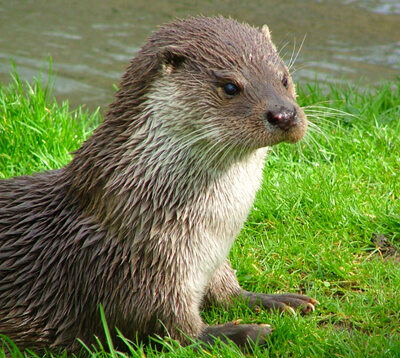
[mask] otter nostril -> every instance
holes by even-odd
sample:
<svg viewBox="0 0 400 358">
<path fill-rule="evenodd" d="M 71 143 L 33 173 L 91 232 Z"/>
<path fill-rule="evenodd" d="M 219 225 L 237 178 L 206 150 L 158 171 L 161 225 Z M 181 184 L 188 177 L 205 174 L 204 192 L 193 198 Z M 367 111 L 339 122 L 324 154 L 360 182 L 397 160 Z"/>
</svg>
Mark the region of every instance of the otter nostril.
<svg viewBox="0 0 400 358">
<path fill-rule="evenodd" d="M 282 130 L 287 131 L 292 127 L 296 125 L 297 125 L 297 113 L 295 109 L 291 110 L 281 107 L 280 109 L 276 111 L 272 110 L 267 111 L 266 114 L 266 118 L 269 123 L 277 127 Z"/>
</svg>

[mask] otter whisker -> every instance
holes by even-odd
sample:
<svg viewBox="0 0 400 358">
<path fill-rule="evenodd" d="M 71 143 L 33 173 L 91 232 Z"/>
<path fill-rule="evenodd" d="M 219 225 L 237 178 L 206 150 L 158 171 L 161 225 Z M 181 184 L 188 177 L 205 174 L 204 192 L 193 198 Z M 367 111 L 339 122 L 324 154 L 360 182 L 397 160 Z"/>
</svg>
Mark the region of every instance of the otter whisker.
<svg viewBox="0 0 400 358">
<path fill-rule="evenodd" d="M 287 53 L 282 54 L 282 52 L 289 43 L 289 41 L 287 41 L 287 43 L 286 41 L 280 49 L 278 53 L 280 57 L 285 58 L 286 54 Z"/>
<path fill-rule="evenodd" d="M 323 137 L 330 146 L 330 140 L 329 135 L 328 135 L 318 126 L 311 122 L 308 122 L 309 126 L 309 131 L 310 133 L 314 133 L 320 135 L 324 136 Z M 306 136 L 309 136 L 314 139 L 315 138 L 311 136 L 312 135 L 307 133 Z"/>
<path fill-rule="evenodd" d="M 302 70 L 306 68 L 307 68 L 311 67 L 306 63 L 304 63 L 302 64 L 295 69 L 291 69 L 290 74 L 292 75 L 300 70 Z"/>
<path fill-rule="evenodd" d="M 339 109 L 329 107 L 313 105 L 311 106 L 307 106 L 302 108 L 308 113 L 317 113 L 329 118 L 339 118 L 344 116 L 349 117 L 351 117 L 355 119 L 362 119 L 358 116 L 350 113 Z"/>
<path fill-rule="evenodd" d="M 293 57 L 295 49 L 295 43 L 294 43 L 292 55 L 291 60 L 289 62 L 288 68 L 290 72 L 290 73 L 294 73 L 291 71 L 292 67 L 296 61 L 305 42 L 305 41 L 307 34 L 305 34 L 298 50 L 295 56 Z"/>
<path fill-rule="evenodd" d="M 325 148 L 316 140 L 312 134 L 306 134 L 304 138 L 305 145 L 308 149 L 308 150 L 312 152 L 313 156 L 311 158 L 307 156 L 303 156 L 304 160 L 308 162 L 313 162 L 313 164 L 316 160 L 317 162 L 321 161 L 321 156 L 325 161 L 330 162 L 331 158 L 334 153 L 332 146 L 331 146 L 329 141 L 327 141 L 328 144 L 331 151 L 332 152 L 327 152 Z"/>
</svg>

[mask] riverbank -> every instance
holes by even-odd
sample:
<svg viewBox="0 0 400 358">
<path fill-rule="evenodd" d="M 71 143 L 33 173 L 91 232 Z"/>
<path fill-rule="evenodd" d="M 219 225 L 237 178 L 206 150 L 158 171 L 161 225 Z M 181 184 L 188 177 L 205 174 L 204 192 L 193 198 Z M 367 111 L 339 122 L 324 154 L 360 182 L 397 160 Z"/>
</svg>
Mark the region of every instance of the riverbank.
<svg viewBox="0 0 400 358">
<path fill-rule="evenodd" d="M 284 144 L 276 146 L 266 162 L 264 183 L 246 224 L 231 253 L 230 258 L 244 289 L 270 293 L 290 292 L 306 294 L 316 298 L 321 303 L 314 314 L 304 317 L 293 317 L 263 312 L 254 313 L 239 304 L 230 311 L 217 309 L 204 313 L 204 320 L 212 325 L 242 318 L 244 323 L 268 323 L 276 328 L 267 349 L 256 348 L 255 355 L 259 357 L 277 356 L 310 357 L 366 357 L 400 357 L 400 302 L 399 298 L 400 276 L 400 79 L 379 88 L 360 91 L 356 89 L 332 87 L 328 94 L 323 94 L 318 85 L 310 85 L 300 91 L 299 102 L 305 109 L 312 124 L 305 140 L 295 146 Z M 97 112 L 89 113 L 81 108 L 71 112 L 67 102 L 58 105 L 51 97 L 51 82 L 45 87 L 40 86 L 38 81 L 29 86 L 22 84 L 15 73 L 14 85 L 6 88 L 0 87 L 0 178 L 57 168 L 66 164 L 71 158 L 70 153 L 78 147 L 100 120 Z M 234 346 L 220 346 L 211 351 L 196 350 L 192 347 L 184 348 L 168 340 L 164 342 L 163 357 L 236 357 L 240 355 Z M 131 356 L 144 357 L 143 348 L 131 351 Z M 147 350 L 146 357 L 157 356 L 153 351 Z M 107 356 L 101 350 L 92 356 Z M 124 356 L 112 351 L 111 356 Z"/>
</svg>

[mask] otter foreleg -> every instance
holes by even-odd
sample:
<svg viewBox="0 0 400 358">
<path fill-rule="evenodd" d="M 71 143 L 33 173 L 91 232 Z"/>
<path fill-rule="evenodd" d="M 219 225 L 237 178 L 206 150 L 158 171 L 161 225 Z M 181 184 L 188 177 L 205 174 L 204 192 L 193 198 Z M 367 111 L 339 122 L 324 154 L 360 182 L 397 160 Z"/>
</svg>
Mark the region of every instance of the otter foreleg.
<svg viewBox="0 0 400 358">
<path fill-rule="evenodd" d="M 221 305 L 225 307 L 230 306 L 235 298 L 241 295 L 242 290 L 239 284 L 236 276 L 228 260 L 226 260 L 218 269 L 214 274 L 207 286 L 206 293 L 204 299 L 204 306 Z"/>
<path fill-rule="evenodd" d="M 318 301 L 307 296 L 296 294 L 270 294 L 254 293 L 241 289 L 235 274 L 229 262 L 225 261 L 215 273 L 208 285 L 204 299 L 204 306 L 217 305 L 221 305 L 228 308 L 235 300 L 243 300 L 251 309 L 265 309 L 271 311 L 289 312 L 294 313 L 299 309 L 301 313 L 306 314 L 313 311 Z M 272 332 L 272 328 L 268 325 L 260 325 L 236 324 L 232 322 L 223 325 L 209 326 L 202 333 L 199 338 L 206 343 L 213 343 L 217 337 L 224 341 L 231 340 L 243 349 L 248 344 L 249 340 L 261 344 L 265 344 L 265 337 Z"/>
<path fill-rule="evenodd" d="M 205 305 L 220 305 L 227 306 L 232 303 L 233 299 L 243 300 L 251 308 L 256 309 L 265 309 L 271 311 L 288 311 L 293 313 L 299 309 L 301 313 L 306 314 L 313 311 L 318 301 L 307 296 L 296 294 L 272 294 L 254 293 L 241 289 L 234 272 L 228 261 L 225 261 L 215 273 L 208 285 L 205 297 Z"/>
<path fill-rule="evenodd" d="M 296 294 L 267 294 L 255 293 L 243 290 L 242 289 L 240 297 L 248 304 L 250 308 L 255 309 L 265 309 L 271 311 L 277 310 L 283 312 L 287 311 L 288 312 L 295 314 L 298 309 L 303 314 L 307 314 L 314 311 L 318 301 L 314 299 L 307 296 Z"/>
<path fill-rule="evenodd" d="M 237 324 L 233 322 L 221 325 L 207 326 L 198 338 L 206 343 L 214 344 L 217 338 L 223 342 L 232 341 L 244 351 L 251 348 L 251 342 L 261 345 L 266 344 L 265 337 L 272 333 L 272 328 L 268 325 L 244 324 Z M 207 287 L 204 302 L 204 306 L 221 305 L 227 308 L 233 304 L 234 300 L 241 296 L 242 289 L 241 289 L 234 272 L 229 262 L 225 261 L 221 266 L 214 274 Z"/>
</svg>

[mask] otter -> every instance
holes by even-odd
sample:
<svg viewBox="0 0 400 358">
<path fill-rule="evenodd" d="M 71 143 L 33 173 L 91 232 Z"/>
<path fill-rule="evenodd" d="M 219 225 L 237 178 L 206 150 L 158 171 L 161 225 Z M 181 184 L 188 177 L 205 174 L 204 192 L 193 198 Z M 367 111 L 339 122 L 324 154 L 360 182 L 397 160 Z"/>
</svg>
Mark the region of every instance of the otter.
<svg viewBox="0 0 400 358">
<path fill-rule="evenodd" d="M 82 340 L 89 345 L 104 337 L 99 306 L 103 307 L 107 323 L 116 339 L 116 326 L 126 338 L 145 342 L 155 335 L 168 336 L 188 345 L 192 338 L 211 344 L 217 339 L 231 340 L 242 348 L 251 341 L 263 343 L 271 331 L 269 325 L 231 324 L 208 326 L 201 320 L 200 309 L 211 304 L 229 306 L 236 300 L 242 300 L 250 306 L 283 311 L 301 310 L 306 313 L 315 309 L 316 300 L 297 294 L 272 294 L 254 293 L 242 290 L 226 257 L 250 210 L 262 180 L 264 159 L 268 147 L 283 142 L 295 143 L 304 136 L 307 126 L 306 116 L 296 102 L 295 88 L 288 70 L 279 56 L 265 25 L 262 30 L 225 18 L 190 17 L 159 27 L 132 60 L 102 123 L 74 154 L 72 161 L 65 168 L 0 181 L 0 333 L 9 337 L 21 349 L 79 352 Z"/>
</svg>

